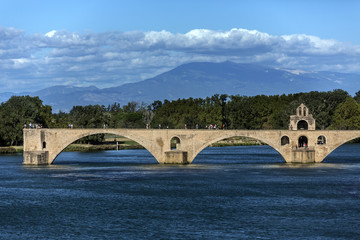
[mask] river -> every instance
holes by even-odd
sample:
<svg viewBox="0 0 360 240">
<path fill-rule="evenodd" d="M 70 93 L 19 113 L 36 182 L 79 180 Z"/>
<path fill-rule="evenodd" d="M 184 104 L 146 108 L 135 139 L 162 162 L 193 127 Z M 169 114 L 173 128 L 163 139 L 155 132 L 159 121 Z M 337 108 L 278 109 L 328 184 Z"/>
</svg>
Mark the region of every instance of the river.
<svg viewBox="0 0 360 240">
<path fill-rule="evenodd" d="M 208 148 L 201 152 L 192 164 L 179 166 L 175 165 L 159 165 L 153 157 L 145 150 L 128 150 L 91 153 L 67 152 L 61 153 L 52 166 L 22 166 L 22 155 L 0 155 L 0 239 L 359 239 L 360 233 L 360 145 L 348 144 L 339 148 L 326 159 L 325 163 L 317 164 L 285 164 L 277 152 L 267 146 L 259 146 Z"/>
</svg>

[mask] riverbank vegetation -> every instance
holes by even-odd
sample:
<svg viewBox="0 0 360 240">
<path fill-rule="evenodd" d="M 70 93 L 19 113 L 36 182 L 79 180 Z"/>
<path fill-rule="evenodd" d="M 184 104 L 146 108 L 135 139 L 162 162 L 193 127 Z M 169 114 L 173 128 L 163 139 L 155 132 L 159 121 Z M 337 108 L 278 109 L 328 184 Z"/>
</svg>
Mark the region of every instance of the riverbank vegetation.
<svg viewBox="0 0 360 240">
<path fill-rule="evenodd" d="M 236 146 L 247 146 L 262 145 L 266 145 L 266 144 L 256 139 L 245 137 L 231 137 L 233 138 L 224 139 L 210 145 L 210 147 L 219 147 Z"/>
<path fill-rule="evenodd" d="M 0 154 L 9 154 L 22 153 L 23 151 L 23 150 L 22 146 L 14 146 L 10 147 L 0 147 Z"/>
<path fill-rule="evenodd" d="M 10 147 L 22 145 L 22 128 L 27 127 L 66 128 L 70 127 L 77 128 L 170 128 L 206 129 L 252 129 L 288 129 L 289 121 L 289 116 L 295 114 L 295 109 L 303 102 L 316 120 L 317 129 L 360 129 L 360 91 L 353 97 L 343 90 L 334 90 L 327 92 L 315 92 L 268 96 L 262 95 L 253 96 L 225 95 L 216 95 L 205 98 L 196 98 L 180 99 L 172 101 L 155 101 L 149 105 L 135 102 L 131 102 L 123 106 L 117 103 L 106 106 L 95 105 L 81 106 L 75 106 L 68 112 L 52 113 L 51 106 L 43 104 L 42 100 L 37 97 L 23 96 L 14 96 L 0 105 L 0 146 Z M 72 148 L 78 148 L 93 145 L 98 145 L 106 142 L 105 135 L 101 134 L 80 139 Z"/>
</svg>

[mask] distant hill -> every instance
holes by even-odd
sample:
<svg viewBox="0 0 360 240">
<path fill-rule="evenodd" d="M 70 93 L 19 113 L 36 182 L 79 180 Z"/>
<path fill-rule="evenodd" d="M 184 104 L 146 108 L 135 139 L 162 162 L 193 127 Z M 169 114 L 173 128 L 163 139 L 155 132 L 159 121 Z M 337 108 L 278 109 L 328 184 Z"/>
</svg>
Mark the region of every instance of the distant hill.
<svg viewBox="0 0 360 240">
<path fill-rule="evenodd" d="M 162 100 L 166 99 L 170 100 L 193 97 L 194 98 L 211 96 L 215 94 L 243 95 L 250 96 L 262 94 L 269 95 L 285 94 L 301 92 L 318 91 L 330 91 L 334 89 L 343 89 L 353 94 L 360 89 L 360 75 L 356 74 L 349 74 L 330 72 L 306 72 L 299 70 L 293 70 L 281 69 L 252 64 L 241 64 L 230 62 L 217 63 L 202 62 L 198 63 L 191 63 L 182 65 L 152 78 L 138 82 L 125 84 L 116 87 L 101 89 L 94 87 L 87 87 L 55 86 L 31 93 L 32 96 L 38 96 L 47 104 L 53 106 L 54 113 L 59 110 L 68 111 L 75 105 L 101 104 L 106 105 L 117 102 L 123 105 L 131 101 L 150 103 L 156 100 Z M 6 101 L 9 93 L 5 94 L 0 94 L 0 100 Z"/>
<path fill-rule="evenodd" d="M 3 92 L 5 93 L 0 93 L 0 102 L 4 102 L 8 100 L 11 96 L 16 95 L 17 95 L 17 94 L 10 92 Z"/>
</svg>

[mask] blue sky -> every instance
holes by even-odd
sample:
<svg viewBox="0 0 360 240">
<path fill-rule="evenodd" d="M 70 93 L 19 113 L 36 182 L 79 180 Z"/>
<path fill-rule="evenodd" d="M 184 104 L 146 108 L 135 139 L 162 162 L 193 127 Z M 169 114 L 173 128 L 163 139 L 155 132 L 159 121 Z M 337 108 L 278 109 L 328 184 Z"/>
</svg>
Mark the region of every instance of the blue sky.
<svg viewBox="0 0 360 240">
<path fill-rule="evenodd" d="M 0 92 L 34 90 L 55 85 L 65 85 L 106 87 L 117 86 L 123 83 L 139 81 L 191 61 L 227 61 L 259 63 L 283 68 L 300 69 L 306 71 L 331 70 L 335 71 L 360 73 L 360 13 L 360 1 L 350 0 L 337 1 L 281 0 L 276 1 L 194 0 L 152 0 L 133 0 L 129 1 L 113 0 L 68 0 L 56 1 L 34 0 L 0 0 Z M 30 88 L 28 82 L 32 83 Z"/>
<path fill-rule="evenodd" d="M 293 34 L 305 34 L 318 36 L 322 38 L 329 38 L 356 43 L 360 43 L 360 33 L 358 29 L 360 21 L 360 1 L 354 0 L 291 0 L 277 0 L 272 1 L 266 0 L 252 0 L 248 1 L 236 0 L 152 0 L 130 0 L 126 1 L 118 0 L 67 0 L 57 1 L 35 0 L 0 0 L 0 24 L 5 27 L 12 27 L 24 30 L 28 33 L 46 33 L 52 30 L 66 30 L 72 32 L 93 31 L 97 32 L 110 31 L 158 31 L 165 30 L 175 33 L 185 33 L 193 29 L 202 28 L 217 30 L 227 30 L 233 28 L 242 28 L 264 32 L 274 35 Z"/>
</svg>

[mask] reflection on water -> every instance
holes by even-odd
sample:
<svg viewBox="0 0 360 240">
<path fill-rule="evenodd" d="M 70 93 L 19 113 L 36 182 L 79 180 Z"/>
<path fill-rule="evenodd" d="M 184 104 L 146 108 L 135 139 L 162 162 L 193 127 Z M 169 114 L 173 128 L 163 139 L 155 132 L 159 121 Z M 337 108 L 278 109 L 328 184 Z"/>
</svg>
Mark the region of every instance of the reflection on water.
<svg viewBox="0 0 360 240">
<path fill-rule="evenodd" d="M 161 165 L 145 150 L 128 150 L 93 153 L 61 153 L 52 166 L 22 166 L 22 155 L 0 156 L 0 239 L 221 239 L 357 239 L 360 234 L 359 224 L 360 218 L 360 151 L 360 145 L 345 145 L 330 155 L 323 164 L 286 164 L 276 151 L 267 146 L 211 148 L 204 149 L 191 165 Z"/>
</svg>

